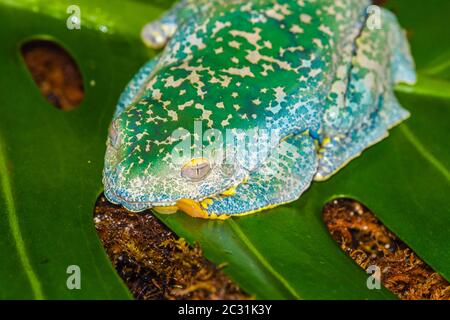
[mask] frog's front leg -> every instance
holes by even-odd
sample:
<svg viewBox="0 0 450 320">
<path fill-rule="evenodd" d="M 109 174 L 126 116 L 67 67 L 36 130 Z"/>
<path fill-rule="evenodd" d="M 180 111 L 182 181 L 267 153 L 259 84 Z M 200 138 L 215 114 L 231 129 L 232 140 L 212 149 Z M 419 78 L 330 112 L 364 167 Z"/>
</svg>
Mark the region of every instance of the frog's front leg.
<svg viewBox="0 0 450 320">
<path fill-rule="evenodd" d="M 159 49 L 163 48 L 174 34 L 185 17 L 189 17 L 195 9 L 194 5 L 192 0 L 182 0 L 177 3 L 165 14 L 158 20 L 146 24 L 141 31 L 141 38 L 147 46 L 153 49 Z"/>
<path fill-rule="evenodd" d="M 191 200 L 180 200 L 177 204 L 179 209 L 194 217 L 217 219 L 225 219 L 233 215 L 243 215 L 263 210 L 296 200 L 310 184 L 317 169 L 317 156 L 315 144 L 313 138 L 305 133 L 282 140 L 276 149 L 258 169 L 250 174 L 249 178 L 235 188 L 215 197 L 205 199 L 199 203 Z"/>
</svg>

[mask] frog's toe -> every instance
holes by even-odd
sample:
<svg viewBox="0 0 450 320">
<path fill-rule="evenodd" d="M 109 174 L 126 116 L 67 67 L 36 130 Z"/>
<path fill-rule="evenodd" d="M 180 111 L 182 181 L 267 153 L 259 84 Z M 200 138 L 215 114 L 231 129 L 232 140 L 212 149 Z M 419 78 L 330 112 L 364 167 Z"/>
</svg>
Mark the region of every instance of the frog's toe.
<svg viewBox="0 0 450 320">
<path fill-rule="evenodd" d="M 259 169 L 251 174 L 248 180 L 238 186 L 231 192 L 226 192 L 222 195 L 204 200 L 200 204 L 201 210 L 208 213 L 209 218 L 218 218 L 239 215 L 244 215 L 254 213 L 296 200 L 310 184 L 317 168 L 317 163 L 316 152 L 313 140 L 309 135 L 300 135 L 291 137 L 281 142 L 277 149 Z"/>
<path fill-rule="evenodd" d="M 155 22 L 148 23 L 144 26 L 141 31 L 141 38 L 145 44 L 147 46 L 153 49 L 160 49 L 164 47 L 170 38 L 174 33 L 176 29 L 176 24 L 172 22 L 153 21 Z"/>
<path fill-rule="evenodd" d="M 196 201 L 189 199 L 181 199 L 177 201 L 177 205 L 178 209 L 192 217 L 197 218 L 202 218 L 206 219 L 210 218 L 210 217 L 208 213 L 201 205 L 201 204 Z"/>
</svg>

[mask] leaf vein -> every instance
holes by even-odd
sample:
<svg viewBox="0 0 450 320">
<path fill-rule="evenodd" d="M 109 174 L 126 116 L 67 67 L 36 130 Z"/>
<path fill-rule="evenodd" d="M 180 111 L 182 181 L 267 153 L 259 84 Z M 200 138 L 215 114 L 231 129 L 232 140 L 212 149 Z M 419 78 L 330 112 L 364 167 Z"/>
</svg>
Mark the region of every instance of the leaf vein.
<svg viewBox="0 0 450 320">
<path fill-rule="evenodd" d="M 434 155 L 429 152 L 417 138 L 410 130 L 406 124 L 403 124 L 400 128 L 407 139 L 417 150 L 423 157 L 427 160 L 442 174 L 443 174 L 447 181 L 450 181 L 450 173 L 447 169 Z"/>
<path fill-rule="evenodd" d="M 257 249 L 250 240 L 243 232 L 237 224 L 231 219 L 228 220 L 230 226 L 236 234 L 241 240 L 249 249 L 257 259 L 283 286 L 297 299 L 301 299 L 300 295 L 296 291 L 283 276 L 276 271 L 273 267 L 264 257 Z"/>
<path fill-rule="evenodd" d="M 17 217 L 11 185 L 7 171 L 6 158 L 4 155 L 3 143 L 0 140 L 0 181 L 5 199 L 7 215 L 8 221 L 21 264 L 29 281 L 31 288 L 36 299 L 44 299 L 44 295 L 42 291 L 41 285 L 36 274 L 33 269 L 29 260 Z"/>
</svg>

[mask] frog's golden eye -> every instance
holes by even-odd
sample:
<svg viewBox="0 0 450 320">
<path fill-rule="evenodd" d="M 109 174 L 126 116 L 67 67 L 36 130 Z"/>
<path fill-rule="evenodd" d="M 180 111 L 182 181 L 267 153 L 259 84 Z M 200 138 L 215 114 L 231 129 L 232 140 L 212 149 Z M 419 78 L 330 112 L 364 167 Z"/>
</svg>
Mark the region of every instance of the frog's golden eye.
<svg viewBox="0 0 450 320">
<path fill-rule="evenodd" d="M 185 164 L 183 166 L 181 169 L 181 176 L 195 182 L 198 181 L 203 180 L 211 171 L 211 167 L 208 160 L 205 158 L 194 158 L 189 161 Z"/>
</svg>

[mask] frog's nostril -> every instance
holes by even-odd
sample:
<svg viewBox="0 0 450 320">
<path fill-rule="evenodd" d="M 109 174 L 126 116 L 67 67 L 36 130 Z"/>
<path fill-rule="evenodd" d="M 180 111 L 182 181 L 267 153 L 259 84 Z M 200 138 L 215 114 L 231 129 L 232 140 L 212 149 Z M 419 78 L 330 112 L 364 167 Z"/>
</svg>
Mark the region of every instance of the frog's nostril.
<svg viewBox="0 0 450 320">
<path fill-rule="evenodd" d="M 182 177 L 186 178 L 192 181 L 199 181 L 203 179 L 210 173 L 211 169 L 209 162 L 206 158 L 194 158 L 187 162 L 181 169 L 181 173 Z"/>
</svg>

